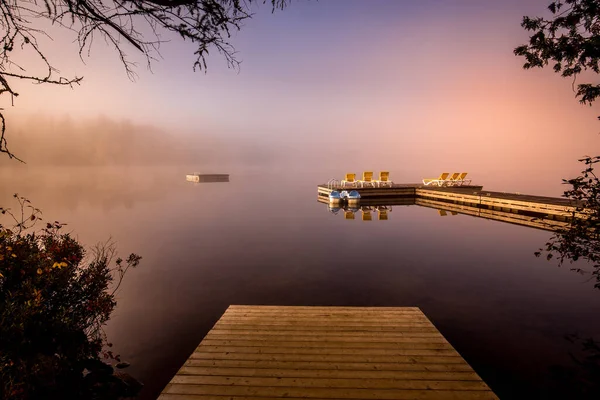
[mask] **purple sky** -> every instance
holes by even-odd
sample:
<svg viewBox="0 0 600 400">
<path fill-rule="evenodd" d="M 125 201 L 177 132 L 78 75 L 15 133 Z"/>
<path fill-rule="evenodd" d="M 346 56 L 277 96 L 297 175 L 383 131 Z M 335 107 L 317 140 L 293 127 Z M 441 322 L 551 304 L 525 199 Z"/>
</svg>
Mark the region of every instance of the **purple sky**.
<svg viewBox="0 0 600 400">
<path fill-rule="evenodd" d="M 54 42 L 48 44 L 56 66 L 65 74 L 85 75 L 82 86 L 72 89 L 19 84 L 20 97 L 7 115 L 27 115 L 34 113 L 80 117 L 106 116 L 113 119 L 153 125 L 176 135 L 187 133 L 213 135 L 229 140 L 242 137 L 275 149 L 294 149 L 296 163 L 323 155 L 323 149 L 334 149 L 333 157 L 344 160 L 339 166 L 340 172 L 387 169 L 407 172 L 401 179 L 413 180 L 449 169 L 476 171 L 486 181 L 508 187 L 516 179 L 526 182 L 560 182 L 560 178 L 579 172 L 578 157 L 599 150 L 597 109 L 581 106 L 575 101 L 570 82 L 546 70 L 522 71 L 522 60 L 512 55 L 513 48 L 528 39 L 520 24 L 523 15 L 544 15 L 548 0 L 470 1 L 442 1 L 324 0 L 320 1 L 293 1 L 287 10 L 271 13 L 268 5 L 258 7 L 256 16 L 232 39 L 242 63 L 239 73 L 227 68 L 223 59 L 214 51 L 210 56 L 208 74 L 192 72 L 194 47 L 175 38 L 161 48 L 163 59 L 153 64 L 153 74 L 140 64 L 136 83 L 129 82 L 113 51 L 98 39 L 84 65 L 78 58 L 75 46 L 63 32 L 54 33 Z M 352 155 L 352 163 L 343 159 Z"/>
</svg>

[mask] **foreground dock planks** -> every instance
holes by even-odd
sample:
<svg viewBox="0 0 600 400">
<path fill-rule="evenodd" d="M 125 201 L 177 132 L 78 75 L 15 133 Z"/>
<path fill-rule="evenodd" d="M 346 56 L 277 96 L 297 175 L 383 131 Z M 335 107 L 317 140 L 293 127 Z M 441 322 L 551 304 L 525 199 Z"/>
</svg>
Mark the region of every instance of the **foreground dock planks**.
<svg viewBox="0 0 600 400">
<path fill-rule="evenodd" d="M 298 399 L 498 399 L 491 390 L 452 347 L 418 308 L 360 307 L 313 307 L 235 306 L 231 305 L 162 392 L 158 400 Z"/>
</svg>

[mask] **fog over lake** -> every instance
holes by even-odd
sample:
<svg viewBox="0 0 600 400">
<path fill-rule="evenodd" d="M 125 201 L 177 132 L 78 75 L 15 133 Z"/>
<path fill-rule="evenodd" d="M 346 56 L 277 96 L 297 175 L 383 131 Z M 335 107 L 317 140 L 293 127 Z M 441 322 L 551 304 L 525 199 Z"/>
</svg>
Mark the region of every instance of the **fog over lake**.
<svg viewBox="0 0 600 400">
<path fill-rule="evenodd" d="M 573 360 L 582 355 L 581 344 L 567 340 L 570 335 L 600 339 L 600 294 L 589 274 L 579 274 L 533 254 L 550 239 L 552 232 L 414 205 L 392 205 L 388 220 L 361 221 L 361 209 L 353 220 L 317 201 L 317 186 L 350 173 L 389 171 L 392 182 L 416 183 L 444 172 L 467 172 L 473 183 L 491 191 L 560 197 L 567 188 L 561 181 L 578 176 L 584 167 L 577 159 L 600 154 L 599 109 L 578 104 L 571 79 L 562 79 L 549 68 L 528 70 L 512 50 L 530 38 L 520 25 L 523 15 L 538 15 L 549 5 L 547 0 L 365 1 L 295 1 L 282 12 L 252 4 L 257 13 L 229 38 L 242 62 L 239 69 L 230 69 L 220 54 L 211 50 L 207 71 L 193 72 L 195 45 L 166 33 L 159 58 L 148 68 L 139 53 L 128 52 L 129 60 L 137 64 L 135 80 L 128 77 L 113 47 L 98 39 L 82 63 L 74 33 L 52 25 L 40 41 L 63 76 L 85 76 L 80 86 L 15 84 L 20 97 L 2 97 L 8 148 L 26 163 L 0 155 L 0 207 L 16 207 L 12 196 L 17 193 L 42 210 L 44 221 L 59 221 L 86 247 L 114 240 L 122 257 L 134 252 L 142 256 L 141 266 L 128 272 L 117 296 L 118 305 L 105 330 L 117 353 L 131 365 L 127 371 L 145 384 L 140 400 L 154 400 L 230 304 L 418 307 L 500 398 L 568 398 L 586 373 Z M 186 183 L 186 173 L 231 174 L 228 183 Z M 25 63 L 31 55 L 14 46 L 14 53 Z"/>
<path fill-rule="evenodd" d="M 0 172 L 0 203 L 9 205 L 14 191 L 27 197 L 43 211 L 43 218 L 68 223 L 66 228 L 87 246 L 110 238 L 116 242 L 122 256 L 134 251 L 143 256 L 142 266 L 129 272 L 118 296 L 118 306 L 106 331 L 124 360 L 131 362 L 130 372 L 145 383 L 143 399 L 154 398 L 196 346 L 229 304 L 398 306 L 418 306 L 499 396 L 511 398 L 522 392 L 541 397 L 567 390 L 573 382 L 555 378 L 553 366 L 574 366 L 568 352 L 579 350 L 563 337 L 576 332 L 586 338 L 600 335 L 600 295 L 588 278 L 532 255 L 550 236 L 550 232 L 462 215 L 441 216 L 435 209 L 417 206 L 392 206 L 388 221 L 345 220 L 343 214 L 331 214 L 326 205 L 316 202 L 316 185 L 372 163 L 374 171 L 391 164 L 391 178 L 397 182 L 415 182 L 423 177 L 416 166 L 388 158 L 390 164 L 367 155 L 354 165 L 350 155 L 362 154 L 353 142 L 339 142 L 336 149 L 307 145 L 297 146 L 241 139 L 231 140 L 201 135 L 182 137 L 160 129 L 102 118 L 85 121 L 44 118 L 45 130 L 23 130 L 13 137 L 14 149 L 32 162 L 24 164 L 3 160 Z M 470 170 L 475 183 L 489 189 L 508 188 L 539 194 L 560 195 L 560 183 L 526 182 L 513 174 L 509 180 L 483 168 Z M 230 183 L 196 184 L 184 181 L 186 172 L 231 173 Z M 393 150 L 382 148 L 382 158 Z"/>
</svg>

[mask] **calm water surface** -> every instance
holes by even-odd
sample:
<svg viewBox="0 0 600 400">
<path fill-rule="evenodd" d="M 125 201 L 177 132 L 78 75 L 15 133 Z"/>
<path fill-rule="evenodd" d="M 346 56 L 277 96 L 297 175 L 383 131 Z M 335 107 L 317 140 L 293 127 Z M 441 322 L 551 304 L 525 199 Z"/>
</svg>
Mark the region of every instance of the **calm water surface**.
<svg viewBox="0 0 600 400">
<path fill-rule="evenodd" d="M 295 175 L 257 169 L 214 171 L 232 173 L 231 183 L 197 184 L 186 183 L 183 176 L 194 168 L 49 169 L 20 168 L 0 171 L 0 201 L 5 205 L 13 191 L 29 197 L 48 219 L 63 221 L 87 245 L 112 237 L 118 244 L 122 256 L 134 251 L 143 256 L 142 266 L 128 274 L 119 294 L 117 309 L 107 331 L 121 357 L 133 364 L 129 371 L 145 383 L 143 399 L 155 398 L 229 304 L 384 306 L 418 306 L 491 387 L 503 398 L 539 398 L 560 397 L 575 382 L 557 377 L 556 366 L 574 366 L 569 354 L 579 349 L 563 337 L 569 334 L 600 338 L 600 294 L 586 278 L 532 255 L 550 236 L 549 232 L 461 215 L 440 217 L 436 210 L 417 206 L 395 206 L 386 221 L 345 220 L 343 214 L 334 215 L 316 200 L 316 185 L 329 177 L 318 171 L 293 171 Z"/>
</svg>

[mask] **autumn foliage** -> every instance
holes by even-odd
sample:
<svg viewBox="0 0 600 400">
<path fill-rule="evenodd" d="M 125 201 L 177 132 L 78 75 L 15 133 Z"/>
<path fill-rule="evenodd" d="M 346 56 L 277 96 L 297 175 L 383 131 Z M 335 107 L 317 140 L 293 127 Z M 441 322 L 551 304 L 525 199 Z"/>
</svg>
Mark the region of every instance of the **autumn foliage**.
<svg viewBox="0 0 600 400">
<path fill-rule="evenodd" d="M 140 257 L 133 254 L 124 262 L 120 259 L 111 262 L 114 251 L 110 246 L 98 246 L 88 255 L 81 244 L 67 233 L 62 232 L 63 225 L 56 222 L 46 224 L 43 230 L 32 231 L 31 226 L 40 219 L 40 211 L 30 206 L 26 199 L 17 197 L 21 205 L 21 212 L 13 214 L 9 209 L 0 209 L 5 216 L 25 215 L 23 208 L 31 214 L 24 218 L 16 218 L 17 223 L 10 228 L 0 225 L 0 398 L 20 400 L 31 399 L 109 399 L 135 394 L 138 388 L 123 381 L 107 361 L 120 362 L 119 357 L 106 350 L 110 348 L 102 329 L 116 306 L 114 295 L 115 277 L 121 280 L 127 268 L 138 266 Z"/>
</svg>

